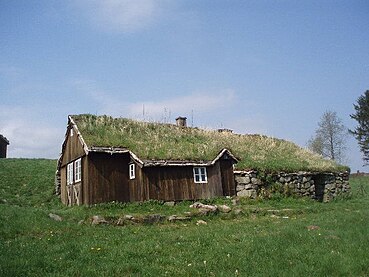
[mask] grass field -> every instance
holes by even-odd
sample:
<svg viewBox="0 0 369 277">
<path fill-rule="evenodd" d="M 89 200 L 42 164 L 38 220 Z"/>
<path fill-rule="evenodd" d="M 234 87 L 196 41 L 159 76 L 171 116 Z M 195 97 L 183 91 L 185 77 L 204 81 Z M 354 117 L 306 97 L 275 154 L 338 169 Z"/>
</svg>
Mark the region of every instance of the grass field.
<svg viewBox="0 0 369 277">
<path fill-rule="evenodd" d="M 369 276 L 369 178 L 360 176 L 351 180 L 352 196 L 327 203 L 321 203 L 306 199 L 283 198 L 277 196 L 270 200 L 244 200 L 236 207 L 243 212 L 239 214 L 220 214 L 198 217 L 186 222 L 150 224 L 129 224 L 124 226 L 106 225 L 91 226 L 88 219 L 93 215 L 100 215 L 112 219 L 129 214 L 139 217 L 147 214 L 180 215 L 190 210 L 188 201 L 170 208 L 158 202 L 136 203 L 129 204 L 111 203 L 87 207 L 64 207 L 53 194 L 53 185 L 56 160 L 2 159 L 0 163 L 0 276 Z M 56 213 L 64 219 L 60 222 L 50 219 L 48 213 Z M 231 204 L 229 199 L 215 199 L 206 202 Z M 195 225 L 198 218 L 206 221 L 207 225 Z"/>
</svg>

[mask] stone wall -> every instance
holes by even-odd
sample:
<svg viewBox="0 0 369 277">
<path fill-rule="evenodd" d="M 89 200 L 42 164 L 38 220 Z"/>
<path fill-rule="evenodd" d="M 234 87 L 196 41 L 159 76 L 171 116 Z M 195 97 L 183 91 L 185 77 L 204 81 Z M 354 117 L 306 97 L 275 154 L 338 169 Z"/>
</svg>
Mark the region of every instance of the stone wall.
<svg viewBox="0 0 369 277">
<path fill-rule="evenodd" d="M 234 174 L 235 177 L 236 191 L 237 196 L 255 198 L 257 197 L 259 191 L 263 185 L 263 183 L 261 179 L 257 177 L 257 171 L 235 171 Z"/>
<path fill-rule="evenodd" d="M 236 192 L 238 196 L 255 198 L 260 195 L 278 192 L 287 195 L 292 195 L 304 197 L 309 197 L 321 201 L 327 202 L 342 194 L 348 193 L 350 191 L 349 180 L 349 172 L 331 173 L 298 172 L 296 173 L 280 173 L 261 176 L 257 171 L 235 171 Z"/>
</svg>

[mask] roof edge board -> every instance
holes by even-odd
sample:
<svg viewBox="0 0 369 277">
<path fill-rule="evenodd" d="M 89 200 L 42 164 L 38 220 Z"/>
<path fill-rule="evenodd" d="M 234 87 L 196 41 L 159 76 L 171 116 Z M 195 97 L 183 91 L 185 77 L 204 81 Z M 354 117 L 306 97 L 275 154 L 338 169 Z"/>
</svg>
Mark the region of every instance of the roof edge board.
<svg viewBox="0 0 369 277">
<path fill-rule="evenodd" d="M 72 123 L 72 128 L 76 128 L 75 129 L 77 132 L 78 138 L 80 142 L 81 143 L 86 155 L 88 155 L 89 151 L 89 148 L 85 142 L 82 135 L 79 130 L 77 125 L 73 119 L 71 115 L 68 116 L 68 117 L 70 121 L 71 125 Z"/>
</svg>

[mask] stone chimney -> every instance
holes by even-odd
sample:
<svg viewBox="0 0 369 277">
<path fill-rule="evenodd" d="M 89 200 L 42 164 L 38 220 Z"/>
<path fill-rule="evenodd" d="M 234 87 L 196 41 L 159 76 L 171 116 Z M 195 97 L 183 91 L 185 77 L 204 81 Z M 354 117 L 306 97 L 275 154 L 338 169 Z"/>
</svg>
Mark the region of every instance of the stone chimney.
<svg viewBox="0 0 369 277">
<path fill-rule="evenodd" d="M 176 125 L 182 127 L 187 127 L 187 120 L 186 122 L 187 118 L 186 117 L 182 117 L 180 116 L 176 118 Z"/>
</svg>

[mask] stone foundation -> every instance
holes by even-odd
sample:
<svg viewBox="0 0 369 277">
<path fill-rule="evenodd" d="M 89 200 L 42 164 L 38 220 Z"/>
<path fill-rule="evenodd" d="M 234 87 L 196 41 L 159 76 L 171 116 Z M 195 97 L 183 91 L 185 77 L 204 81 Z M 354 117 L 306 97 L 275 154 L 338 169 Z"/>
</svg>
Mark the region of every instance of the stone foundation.
<svg viewBox="0 0 369 277">
<path fill-rule="evenodd" d="M 303 197 L 309 197 L 317 200 L 326 202 L 333 199 L 339 195 L 348 193 L 350 191 L 349 178 L 349 172 L 329 173 L 302 172 L 292 173 L 285 173 L 271 174 L 264 176 L 260 176 L 257 171 L 235 171 L 234 173 L 236 186 L 236 192 L 237 196 L 255 198 L 264 194 L 268 194 L 278 192 L 287 195 L 293 195 Z"/>
</svg>

